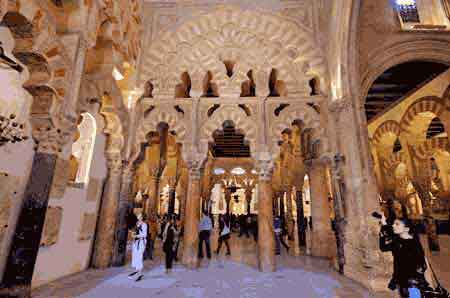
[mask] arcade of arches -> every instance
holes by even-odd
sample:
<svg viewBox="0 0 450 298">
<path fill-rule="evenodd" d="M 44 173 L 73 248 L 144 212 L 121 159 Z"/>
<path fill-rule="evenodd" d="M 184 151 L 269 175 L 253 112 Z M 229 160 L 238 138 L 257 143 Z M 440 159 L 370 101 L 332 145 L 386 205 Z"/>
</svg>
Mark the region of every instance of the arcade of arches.
<svg viewBox="0 0 450 298">
<path fill-rule="evenodd" d="M 215 218 L 222 214 L 248 217 L 256 223 L 258 233 L 254 253 L 257 271 L 276 272 L 278 259 L 275 253 L 274 217 L 279 216 L 284 227 L 292 261 L 307 255 L 328 260 L 332 268 L 371 292 L 384 292 L 392 272 L 392 257 L 378 250 L 378 221 L 370 217 L 373 211 L 414 219 L 435 259 L 444 258 L 449 249 L 450 171 L 450 69 L 448 0 L 429 8 L 414 6 L 415 16 L 406 15 L 397 1 L 317 0 L 211 1 L 101 0 L 0 0 L 0 257 L 1 297 L 30 297 L 32 290 L 75 273 L 128 265 L 131 241 L 130 214 L 143 213 L 149 221 L 152 240 L 157 241 L 159 220 L 166 214 L 177 214 L 184 229 L 179 254 L 181 264 L 189 269 L 198 268 L 198 225 L 202 210 Z M 313 228 L 307 229 L 304 218 L 308 218 Z"/>
</svg>

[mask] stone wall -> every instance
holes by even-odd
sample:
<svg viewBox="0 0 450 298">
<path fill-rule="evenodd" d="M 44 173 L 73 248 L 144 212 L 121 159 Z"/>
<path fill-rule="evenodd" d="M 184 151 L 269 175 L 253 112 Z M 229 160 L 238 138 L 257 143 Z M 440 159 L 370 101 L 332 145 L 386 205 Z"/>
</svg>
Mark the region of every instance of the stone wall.
<svg viewBox="0 0 450 298">
<path fill-rule="evenodd" d="M 105 136 L 100 132 L 96 138 L 88 185 L 64 183 L 63 179 L 65 175 L 55 176 L 53 186 L 45 221 L 54 224 L 59 227 L 52 229 L 51 234 L 47 236 L 45 227 L 34 272 L 32 286 L 36 287 L 67 275 L 82 271 L 88 268 L 90 260 L 97 218 L 103 186 L 103 182 L 106 175 L 106 162 L 104 156 Z M 60 220 L 58 212 L 48 212 L 52 210 L 60 210 Z M 59 172 L 57 166 L 55 175 Z M 66 164 L 62 160 L 60 164 Z M 46 237 L 48 239 L 44 245 Z"/>
</svg>

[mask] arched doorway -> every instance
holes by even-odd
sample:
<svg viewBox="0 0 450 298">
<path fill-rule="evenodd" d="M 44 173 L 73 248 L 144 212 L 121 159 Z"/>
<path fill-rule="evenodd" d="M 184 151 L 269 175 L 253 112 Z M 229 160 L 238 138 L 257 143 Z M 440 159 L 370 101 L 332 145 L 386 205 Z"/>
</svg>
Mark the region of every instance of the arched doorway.
<svg viewBox="0 0 450 298">
<path fill-rule="evenodd" d="M 448 142 L 445 108 L 447 91 L 450 80 L 449 72 L 447 64 L 426 60 L 413 60 L 390 67 L 375 79 L 368 90 L 365 102 L 365 113 L 367 118 L 371 152 L 376 180 L 384 209 L 395 209 L 394 201 L 401 206 L 402 212 L 386 212 L 391 215 L 390 222 L 395 217 L 408 217 L 414 220 L 418 226 L 424 227 L 422 232 L 427 234 L 428 241 L 431 250 L 439 250 L 438 231 L 438 217 L 448 217 L 448 209 L 443 216 L 436 211 L 440 208 L 435 208 L 438 193 L 445 198 L 446 187 L 441 182 L 447 177 L 439 172 L 439 165 L 443 160 L 436 162 L 437 149 L 440 145 Z"/>
</svg>

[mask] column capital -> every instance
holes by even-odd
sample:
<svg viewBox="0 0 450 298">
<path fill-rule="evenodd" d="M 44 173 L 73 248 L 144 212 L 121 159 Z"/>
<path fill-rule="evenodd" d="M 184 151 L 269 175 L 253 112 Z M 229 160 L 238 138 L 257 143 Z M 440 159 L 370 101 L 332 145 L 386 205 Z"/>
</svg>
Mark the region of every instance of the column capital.
<svg viewBox="0 0 450 298">
<path fill-rule="evenodd" d="M 169 189 L 173 190 L 175 189 L 177 184 L 177 180 L 176 177 L 168 177 L 168 179 Z"/>
<path fill-rule="evenodd" d="M 123 169 L 122 178 L 125 183 L 131 182 L 132 181 L 135 170 L 136 169 L 132 166 L 131 166 L 126 162 L 124 162 L 123 165 Z"/>
<path fill-rule="evenodd" d="M 40 125 L 38 126 L 34 125 L 32 134 L 35 141 L 37 145 L 35 150 L 42 153 L 53 154 L 57 154 L 62 151 L 62 147 L 68 143 L 73 138 L 74 128 L 70 128 L 62 129 L 48 123 L 46 123 L 50 125 Z"/>
<path fill-rule="evenodd" d="M 149 167 L 149 175 L 152 180 L 158 180 L 159 178 L 159 174 L 160 170 L 158 166 L 151 166 L 153 167 Z"/>
<path fill-rule="evenodd" d="M 106 158 L 107 164 L 108 170 L 109 168 L 110 173 L 116 174 L 120 174 L 122 171 L 123 167 L 123 163 L 121 159 L 121 154 L 118 152 L 106 152 L 105 156 Z"/>
<path fill-rule="evenodd" d="M 263 158 L 257 160 L 257 165 L 259 180 L 262 181 L 269 181 L 271 180 L 274 168 L 274 161 L 270 158 Z"/>
</svg>

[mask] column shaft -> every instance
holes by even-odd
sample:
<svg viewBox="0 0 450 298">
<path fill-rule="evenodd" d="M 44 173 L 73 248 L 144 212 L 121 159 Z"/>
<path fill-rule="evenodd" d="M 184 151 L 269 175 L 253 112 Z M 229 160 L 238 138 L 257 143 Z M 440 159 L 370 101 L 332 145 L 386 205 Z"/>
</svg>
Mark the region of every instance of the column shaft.
<svg viewBox="0 0 450 298">
<path fill-rule="evenodd" d="M 120 160 L 111 161 L 102 199 L 99 219 L 98 221 L 92 266 L 95 268 L 105 268 L 111 265 L 112 261 L 115 235 L 120 195 L 121 181 L 121 161 Z"/>
<path fill-rule="evenodd" d="M 300 247 L 306 247 L 306 225 L 304 219 L 303 197 L 303 195 L 302 191 L 297 191 L 296 194 L 296 198 L 297 218 L 297 229 Z"/>
<path fill-rule="evenodd" d="M 1 297 L 31 297 L 31 283 L 35 265 L 39 249 L 44 222 L 47 209 L 50 191 L 53 179 L 57 155 L 51 154 L 36 152 L 34 156 L 31 173 L 24 195 L 23 205 L 18 220 L 15 233 L 12 240 L 10 251 L 3 279 L 3 287 L 7 288 L 7 295 L 3 296 L 4 291 L 0 291 Z"/>
<path fill-rule="evenodd" d="M 329 245 L 334 242 L 330 219 L 331 211 L 328 199 L 328 190 L 326 185 L 328 185 L 326 177 L 326 166 L 318 162 L 314 162 L 311 167 L 309 172 L 311 195 L 311 207 L 312 221 L 315 229 L 312 232 L 312 237 L 311 252 L 313 256 L 330 257 L 333 255 L 332 249 L 334 249 L 334 245 Z"/>
<path fill-rule="evenodd" d="M 189 268 L 193 269 L 198 267 L 198 235 L 199 231 L 198 228 L 200 217 L 200 171 L 197 169 L 190 169 L 189 177 L 188 194 L 186 200 L 184 229 L 183 244 L 183 250 L 182 263 Z"/>
<path fill-rule="evenodd" d="M 126 249 L 128 237 L 128 227 L 127 216 L 129 215 L 131 208 L 131 199 L 132 201 L 131 191 L 132 179 L 133 175 L 131 171 L 125 170 L 122 179 L 122 187 L 121 187 L 119 204 L 117 232 L 114 250 L 114 255 L 113 262 L 114 266 L 121 266 L 125 265 L 126 259 Z"/>
<path fill-rule="evenodd" d="M 293 232 L 294 228 L 293 224 L 292 207 L 292 192 L 291 188 L 287 188 L 289 189 L 286 192 L 286 203 L 287 207 L 286 218 L 288 233 L 288 237 L 289 239 L 293 239 Z"/>
<path fill-rule="evenodd" d="M 145 208 L 145 214 L 148 220 L 151 238 L 153 241 L 156 239 L 158 231 L 157 226 L 157 200 L 159 200 L 158 190 L 159 180 L 157 176 L 151 176 L 150 183 L 149 181 L 148 197 Z"/>
<path fill-rule="evenodd" d="M 265 272 L 272 272 L 276 270 L 275 253 L 275 245 L 273 221 L 272 188 L 269 180 L 260 178 L 259 182 L 258 207 L 258 266 L 260 271 Z"/>
</svg>

